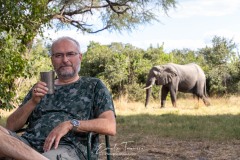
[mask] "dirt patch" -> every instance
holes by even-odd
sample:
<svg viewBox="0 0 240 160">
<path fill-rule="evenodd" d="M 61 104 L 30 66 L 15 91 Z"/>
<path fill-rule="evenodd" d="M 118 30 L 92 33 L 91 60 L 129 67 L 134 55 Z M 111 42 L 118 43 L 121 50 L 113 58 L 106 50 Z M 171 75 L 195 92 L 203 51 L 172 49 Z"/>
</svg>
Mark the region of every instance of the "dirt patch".
<svg viewBox="0 0 240 160">
<path fill-rule="evenodd" d="M 221 142 L 199 141 L 188 140 L 184 141 L 182 140 L 164 139 L 155 141 L 154 143 L 146 143 L 138 144 L 132 141 L 124 142 L 111 141 L 111 154 L 113 160 L 240 160 L 240 141 L 226 142 Z M 103 151 L 99 159 L 106 159 Z"/>
</svg>

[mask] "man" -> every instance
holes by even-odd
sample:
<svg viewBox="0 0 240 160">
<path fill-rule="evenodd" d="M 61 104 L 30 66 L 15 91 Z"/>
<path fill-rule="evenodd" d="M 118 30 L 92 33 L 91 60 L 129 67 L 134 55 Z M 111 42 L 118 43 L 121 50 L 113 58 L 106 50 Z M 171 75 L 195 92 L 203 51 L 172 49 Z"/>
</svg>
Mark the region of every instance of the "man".
<svg viewBox="0 0 240 160">
<path fill-rule="evenodd" d="M 109 92 L 104 85 L 99 79 L 95 78 L 79 77 L 78 73 L 80 70 L 82 55 L 80 52 L 80 46 L 77 41 L 69 37 L 62 37 L 53 42 L 51 49 L 51 59 L 53 66 L 58 78 L 55 81 L 55 90 L 54 94 L 47 94 L 48 88 L 46 87 L 46 83 L 40 81 L 34 85 L 25 98 L 23 102 L 17 110 L 9 116 L 7 120 L 6 129 L 0 126 L 0 157 L 6 157 L 16 159 L 32 160 L 57 159 L 66 159 L 71 160 L 86 159 L 86 132 L 94 132 L 103 134 L 114 135 L 116 134 L 116 123 L 113 103 Z M 28 122 L 28 126 L 26 131 L 21 137 L 15 134 L 15 131 L 23 127 Z M 98 139 L 95 137 L 93 146 L 93 150 L 96 151 Z"/>
</svg>

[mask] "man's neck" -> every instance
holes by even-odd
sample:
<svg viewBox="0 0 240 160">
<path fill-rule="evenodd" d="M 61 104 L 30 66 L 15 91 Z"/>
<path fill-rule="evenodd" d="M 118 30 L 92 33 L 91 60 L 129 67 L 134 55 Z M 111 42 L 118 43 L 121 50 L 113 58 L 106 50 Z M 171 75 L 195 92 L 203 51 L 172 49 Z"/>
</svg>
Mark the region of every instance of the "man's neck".
<svg viewBox="0 0 240 160">
<path fill-rule="evenodd" d="M 78 74 L 77 76 L 67 79 L 62 79 L 60 78 L 55 80 L 55 84 L 58 85 L 63 85 L 72 83 L 76 82 L 79 78 Z"/>
</svg>

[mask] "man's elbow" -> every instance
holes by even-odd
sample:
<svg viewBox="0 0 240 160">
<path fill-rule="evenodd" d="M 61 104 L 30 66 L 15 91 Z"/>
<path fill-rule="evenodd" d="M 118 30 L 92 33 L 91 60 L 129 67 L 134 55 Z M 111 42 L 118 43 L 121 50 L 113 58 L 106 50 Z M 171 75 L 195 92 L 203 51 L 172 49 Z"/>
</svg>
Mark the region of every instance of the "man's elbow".
<svg viewBox="0 0 240 160">
<path fill-rule="evenodd" d="M 23 123 L 22 125 L 17 122 L 16 119 L 12 118 L 13 117 L 8 117 L 8 119 L 6 121 L 6 129 L 10 130 L 11 131 L 15 131 L 22 128 L 24 125 Z"/>
<path fill-rule="evenodd" d="M 15 131 L 14 125 L 13 124 L 11 120 L 11 119 L 8 118 L 6 122 L 6 127 L 8 130 Z"/>
<path fill-rule="evenodd" d="M 109 135 L 111 136 L 115 136 L 117 132 L 116 129 L 116 123 L 113 123 L 115 124 L 109 125 L 112 127 L 109 127 L 108 134 Z"/>
<path fill-rule="evenodd" d="M 109 135 L 114 136 L 115 136 L 117 132 L 116 133 L 116 128 L 114 129 L 112 129 L 109 134 Z"/>
</svg>

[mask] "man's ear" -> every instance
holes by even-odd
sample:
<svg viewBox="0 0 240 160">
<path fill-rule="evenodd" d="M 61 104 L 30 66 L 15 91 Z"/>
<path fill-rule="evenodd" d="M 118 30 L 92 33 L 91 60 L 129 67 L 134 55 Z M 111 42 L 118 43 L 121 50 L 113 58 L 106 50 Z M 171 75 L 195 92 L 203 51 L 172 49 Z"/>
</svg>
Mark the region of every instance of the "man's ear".
<svg viewBox="0 0 240 160">
<path fill-rule="evenodd" d="M 79 53 L 79 56 L 81 62 L 82 60 L 82 53 Z"/>
</svg>

